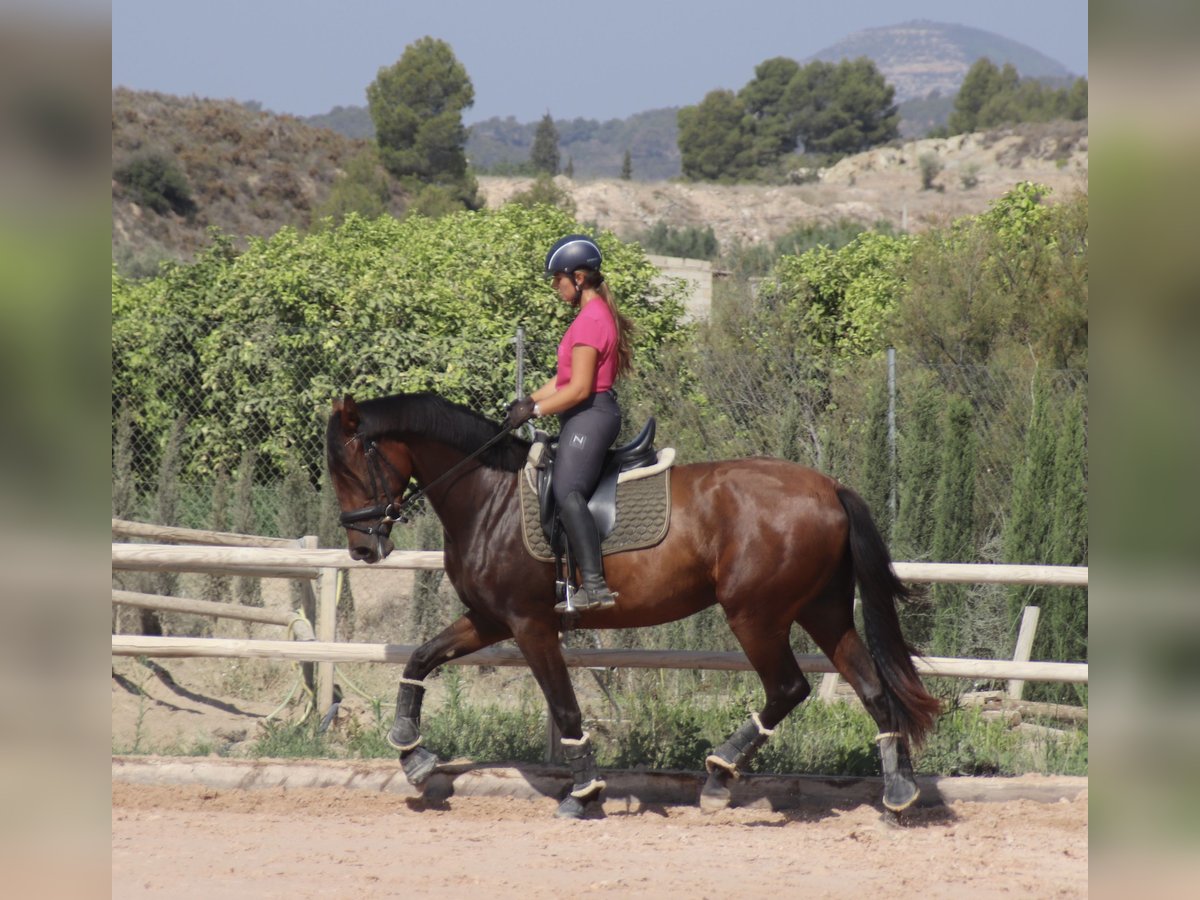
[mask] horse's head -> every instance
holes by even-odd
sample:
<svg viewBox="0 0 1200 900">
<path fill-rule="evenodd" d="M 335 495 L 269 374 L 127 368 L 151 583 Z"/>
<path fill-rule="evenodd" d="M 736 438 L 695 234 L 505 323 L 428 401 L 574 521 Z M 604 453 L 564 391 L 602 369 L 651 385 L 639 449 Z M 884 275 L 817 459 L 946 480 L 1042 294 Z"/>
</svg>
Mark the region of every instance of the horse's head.
<svg viewBox="0 0 1200 900">
<path fill-rule="evenodd" d="M 341 510 L 340 522 L 346 528 L 350 555 L 357 560 L 374 563 L 390 554 L 394 546 L 389 536 L 403 496 L 412 477 L 412 461 L 406 446 L 398 441 L 362 434 L 360 411 L 352 396 L 348 394 L 334 403 L 327 430 L 327 450 L 328 468 Z"/>
</svg>

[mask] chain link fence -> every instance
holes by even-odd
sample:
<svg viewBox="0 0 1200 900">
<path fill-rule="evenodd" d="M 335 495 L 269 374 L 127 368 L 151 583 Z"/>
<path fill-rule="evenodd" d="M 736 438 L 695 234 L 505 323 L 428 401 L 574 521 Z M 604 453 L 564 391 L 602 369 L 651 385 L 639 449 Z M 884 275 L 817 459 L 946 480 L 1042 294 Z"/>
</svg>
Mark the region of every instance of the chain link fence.
<svg viewBox="0 0 1200 900">
<path fill-rule="evenodd" d="M 682 462 L 760 454 L 784 457 L 827 471 L 867 497 L 899 559 L 934 559 L 939 469 L 946 468 L 946 410 L 958 399 L 966 404 L 974 462 L 957 558 L 935 561 L 1003 561 L 1005 525 L 1011 518 L 1016 471 L 1026 457 L 1037 384 L 1060 406 L 1076 396 L 1086 417 L 1087 371 L 1043 372 L 948 366 L 922 367 L 900 356 L 892 373 L 877 359 L 831 376 L 803 358 L 736 347 L 694 346 L 620 387 L 627 436 L 653 414 L 659 419 L 658 445 L 676 447 Z M 335 500 L 324 472 L 324 434 L 332 400 L 345 392 L 366 398 L 415 389 L 433 391 L 498 420 L 509 400 L 540 385 L 553 371 L 555 344 L 515 333 L 506 341 L 474 346 L 455 339 L 426 340 L 419 356 L 428 362 L 418 383 L 382 354 L 372 353 L 369 335 L 351 336 L 349 358 L 278 357 L 259 362 L 225 383 L 196 368 L 162 380 L 151 396 L 126 389 L 114 371 L 113 416 L 113 516 L 141 521 L 292 538 L 314 533 L 326 547 L 344 547 Z M 960 624 L 947 651 L 994 658 L 1010 655 L 1015 635 L 1010 591 L 994 587 L 963 588 Z M 387 639 L 413 641 L 429 637 L 456 616 L 457 603 L 438 572 L 415 575 L 405 613 Z M 681 624 L 607 637 L 611 645 L 734 649 L 732 638 L 714 611 Z M 393 534 L 400 548 L 440 548 L 441 528 L 426 514 Z M 908 626 L 924 650 L 932 647 L 935 603 L 910 609 Z M 232 591 L 241 602 L 262 603 L 249 579 L 240 579 Z M 157 576 L 161 583 L 130 586 L 170 594 L 179 588 L 178 577 Z M 340 631 L 353 634 L 353 596 L 346 596 Z M 230 595 L 213 582 L 192 589 L 207 595 Z M 797 649 L 811 651 L 806 635 L 797 634 Z"/>
</svg>

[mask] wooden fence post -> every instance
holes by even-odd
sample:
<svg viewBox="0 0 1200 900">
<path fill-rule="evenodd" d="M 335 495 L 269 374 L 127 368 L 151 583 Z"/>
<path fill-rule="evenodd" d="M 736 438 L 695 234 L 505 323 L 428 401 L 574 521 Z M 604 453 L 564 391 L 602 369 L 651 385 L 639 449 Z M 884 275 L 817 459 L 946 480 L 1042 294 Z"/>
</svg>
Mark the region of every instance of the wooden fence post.
<svg viewBox="0 0 1200 900">
<path fill-rule="evenodd" d="M 1014 662 L 1028 662 L 1030 658 L 1040 613 L 1040 608 L 1035 606 L 1026 606 L 1024 608 L 1013 658 Z M 1008 698 L 1015 700 L 1022 699 L 1025 681 L 1021 679 L 1010 679 L 1008 683 Z"/>
<path fill-rule="evenodd" d="M 301 612 L 313 627 L 316 635 L 317 607 L 317 598 L 313 580 L 304 579 L 298 582 L 300 586 L 301 600 Z M 306 662 L 301 665 L 302 674 L 307 687 L 316 697 L 316 663 Z M 300 538 L 297 543 L 302 549 L 318 549 L 319 538 L 315 535 L 307 535 Z M 318 712 L 319 717 L 324 712 Z"/>
<path fill-rule="evenodd" d="M 315 628 L 318 641 L 331 642 L 336 641 L 336 619 L 338 596 L 338 578 L 339 570 L 335 568 L 320 568 L 317 581 L 318 604 Z M 317 667 L 316 685 L 317 715 L 322 716 L 332 706 L 334 697 L 334 662 L 318 662 Z"/>
</svg>

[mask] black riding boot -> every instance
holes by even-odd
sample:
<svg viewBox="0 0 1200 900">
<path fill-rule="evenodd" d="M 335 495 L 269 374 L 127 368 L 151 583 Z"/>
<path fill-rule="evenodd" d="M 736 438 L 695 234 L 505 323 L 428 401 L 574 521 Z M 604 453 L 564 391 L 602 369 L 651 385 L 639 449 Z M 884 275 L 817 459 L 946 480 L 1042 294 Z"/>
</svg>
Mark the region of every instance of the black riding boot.
<svg viewBox="0 0 1200 900">
<path fill-rule="evenodd" d="M 567 534 L 571 551 L 580 571 L 582 586 L 573 596 L 572 607 L 579 612 L 605 609 L 615 605 L 617 595 L 612 592 L 605 581 L 602 564 L 599 534 L 585 500 L 579 492 L 573 490 L 560 505 L 559 514 Z M 557 612 L 567 612 L 565 600 L 555 606 Z"/>
</svg>

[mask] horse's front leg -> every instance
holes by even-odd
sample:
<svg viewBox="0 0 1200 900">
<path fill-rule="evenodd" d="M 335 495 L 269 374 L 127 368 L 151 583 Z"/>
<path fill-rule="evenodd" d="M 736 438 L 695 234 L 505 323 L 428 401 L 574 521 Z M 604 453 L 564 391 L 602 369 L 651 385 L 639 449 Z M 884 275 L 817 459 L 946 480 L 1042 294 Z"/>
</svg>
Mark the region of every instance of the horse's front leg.
<svg viewBox="0 0 1200 900">
<path fill-rule="evenodd" d="M 606 785 L 599 773 L 589 735 L 582 728 L 582 716 L 562 652 L 556 623 L 546 624 L 539 622 L 515 630 L 515 639 L 546 699 L 552 716 L 560 731 L 564 755 L 571 769 L 572 781 L 570 792 L 561 802 L 556 812 L 556 817 L 577 819 L 590 815 L 602 815 L 602 793 Z"/>
<path fill-rule="evenodd" d="M 482 623 L 468 612 L 416 650 L 406 665 L 398 690 L 395 720 L 386 737 L 388 743 L 399 751 L 401 764 L 410 785 L 419 786 L 433 773 L 438 761 L 436 755 L 421 746 L 420 713 L 425 691 L 424 679 L 440 665 L 491 645 L 509 636 L 508 632 L 491 623 Z"/>
</svg>

